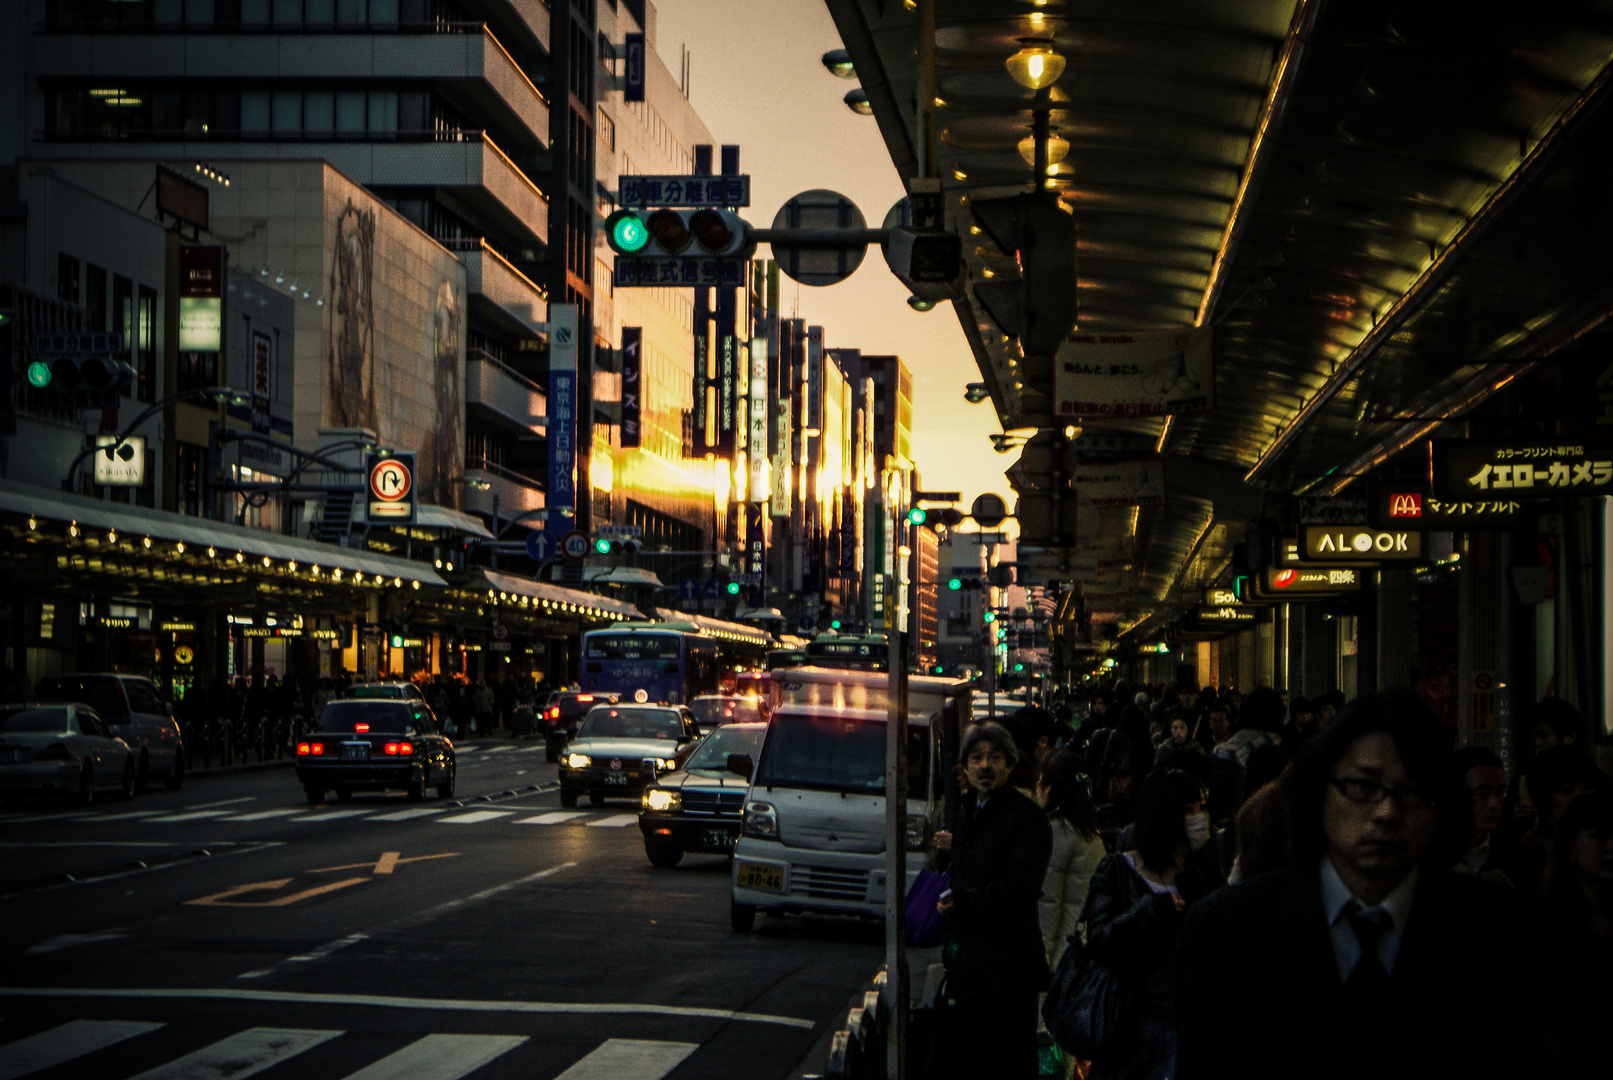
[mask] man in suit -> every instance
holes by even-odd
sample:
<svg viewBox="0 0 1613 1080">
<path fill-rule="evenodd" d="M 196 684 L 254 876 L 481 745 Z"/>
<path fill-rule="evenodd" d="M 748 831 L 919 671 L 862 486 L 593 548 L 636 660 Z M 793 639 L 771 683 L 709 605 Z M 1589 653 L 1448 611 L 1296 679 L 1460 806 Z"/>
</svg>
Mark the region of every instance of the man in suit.
<svg viewBox="0 0 1613 1080">
<path fill-rule="evenodd" d="M 1448 738 L 1416 699 L 1378 696 L 1355 700 L 1303 753 L 1291 774 L 1293 865 L 1214 894 L 1190 911 L 1181 944 L 1179 1080 L 1232 1076 L 1242 1079 L 1542 1075 L 1529 1018 L 1487 1007 L 1497 987 L 1530 987 L 1520 915 L 1504 889 L 1450 872 L 1451 852 L 1435 851 L 1439 784 L 1448 766 Z"/>
<path fill-rule="evenodd" d="M 1042 942 L 1038 904 L 1052 848 L 1051 828 L 1044 811 L 1009 782 L 1020 753 L 1009 731 L 994 722 L 970 726 L 962 740 L 961 759 L 974 797 L 962 799 L 955 831 L 936 833 L 936 846 L 948 863 L 952 888 L 937 907 L 948 920 L 943 954 L 948 974 L 948 992 L 958 1004 L 949 1024 L 955 1036 L 946 1074 L 960 1078 L 997 1077 L 1031 1080 L 1037 1075 L 1037 995 L 1047 988 L 1050 975 Z"/>
</svg>

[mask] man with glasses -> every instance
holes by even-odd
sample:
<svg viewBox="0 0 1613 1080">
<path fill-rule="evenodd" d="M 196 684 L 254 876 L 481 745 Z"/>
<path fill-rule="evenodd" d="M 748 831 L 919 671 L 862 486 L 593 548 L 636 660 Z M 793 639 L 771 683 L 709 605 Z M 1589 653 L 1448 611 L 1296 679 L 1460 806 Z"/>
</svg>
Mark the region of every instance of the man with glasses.
<svg viewBox="0 0 1613 1080">
<path fill-rule="evenodd" d="M 1467 1074 L 1536 1075 L 1541 1062 L 1526 1039 L 1539 1026 L 1474 1008 L 1480 986 L 1530 986 L 1520 934 L 1523 921 L 1505 889 L 1449 871 L 1453 853 L 1436 851 L 1441 812 L 1469 813 L 1467 806 L 1442 806 L 1435 794 L 1450 765 L 1449 735 L 1415 698 L 1376 696 L 1356 700 L 1300 755 L 1291 772 L 1293 864 L 1210 896 L 1190 913 L 1181 944 L 1179 1080 L 1236 1075 L 1241 1079 L 1462 1075 Z"/>
</svg>

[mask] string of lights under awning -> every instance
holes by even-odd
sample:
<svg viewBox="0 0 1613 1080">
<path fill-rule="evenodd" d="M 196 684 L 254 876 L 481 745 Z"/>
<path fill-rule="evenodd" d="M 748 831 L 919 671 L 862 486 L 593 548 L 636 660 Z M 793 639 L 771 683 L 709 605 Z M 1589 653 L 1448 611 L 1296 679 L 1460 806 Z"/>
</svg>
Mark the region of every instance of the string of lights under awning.
<svg viewBox="0 0 1613 1080">
<path fill-rule="evenodd" d="M 666 621 L 677 621 L 691 623 L 702 631 L 716 637 L 756 645 L 772 645 L 772 639 L 769 635 L 754 628 L 735 623 L 668 609 L 657 609 L 657 618 Z"/>
<path fill-rule="evenodd" d="M 485 590 L 488 599 L 504 603 L 513 603 L 533 609 L 542 614 L 574 614 L 582 617 L 617 621 L 642 618 L 642 614 L 631 605 L 613 598 L 593 594 L 494 570 L 481 570 L 482 580 L 471 585 L 473 591 L 479 588 Z"/>
</svg>

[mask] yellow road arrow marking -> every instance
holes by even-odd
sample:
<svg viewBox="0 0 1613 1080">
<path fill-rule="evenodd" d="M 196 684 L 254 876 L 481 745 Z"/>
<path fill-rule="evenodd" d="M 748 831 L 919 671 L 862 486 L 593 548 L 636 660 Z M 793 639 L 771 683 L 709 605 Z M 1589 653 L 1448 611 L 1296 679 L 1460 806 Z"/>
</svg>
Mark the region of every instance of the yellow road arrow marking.
<svg viewBox="0 0 1613 1080">
<path fill-rule="evenodd" d="M 184 902 L 187 906 L 212 906 L 254 908 L 280 907 L 362 883 L 369 879 L 358 877 L 333 882 L 269 900 L 257 901 L 245 901 L 233 899 L 238 896 L 262 892 L 269 892 L 283 888 L 294 879 L 288 878 L 256 883 L 249 883 L 233 887 L 224 891 Z"/>
</svg>

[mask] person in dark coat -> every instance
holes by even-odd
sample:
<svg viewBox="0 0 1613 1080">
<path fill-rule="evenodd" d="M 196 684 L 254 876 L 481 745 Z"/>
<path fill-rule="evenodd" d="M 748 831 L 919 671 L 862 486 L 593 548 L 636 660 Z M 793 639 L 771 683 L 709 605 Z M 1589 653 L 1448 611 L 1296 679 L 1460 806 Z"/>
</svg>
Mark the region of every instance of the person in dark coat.
<svg viewBox="0 0 1613 1080">
<path fill-rule="evenodd" d="M 1008 783 L 1020 752 L 1007 730 L 994 722 L 975 724 L 964 734 L 960 756 L 974 796 L 962 798 L 955 829 L 936 833 L 936 847 L 951 876 L 951 888 L 937 907 L 948 920 L 943 955 L 956 1016 L 948 1023 L 956 1033 L 949 1073 L 960 1078 L 996 1077 L 1031 1080 L 1037 1075 L 1037 999 L 1050 980 L 1041 933 L 1038 905 L 1052 848 L 1051 827 L 1041 807 Z"/>
<path fill-rule="evenodd" d="M 1496 1010 L 1476 1006 L 1484 988 L 1536 986 L 1517 901 L 1500 887 L 1449 871 L 1450 853 L 1439 848 L 1438 792 L 1448 764 L 1449 742 L 1426 707 L 1412 697 L 1371 696 L 1355 700 L 1306 749 L 1287 778 L 1293 833 L 1291 866 L 1222 890 L 1195 906 L 1186 919 L 1180 950 L 1178 1080 L 1233 1076 L 1243 1080 L 1540 1075 L 1539 1024 L 1527 1000 L 1501 1022 Z"/>
</svg>

